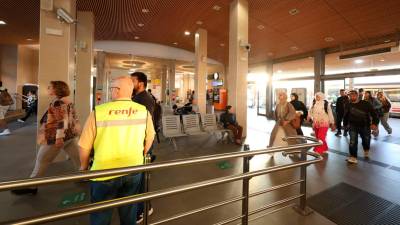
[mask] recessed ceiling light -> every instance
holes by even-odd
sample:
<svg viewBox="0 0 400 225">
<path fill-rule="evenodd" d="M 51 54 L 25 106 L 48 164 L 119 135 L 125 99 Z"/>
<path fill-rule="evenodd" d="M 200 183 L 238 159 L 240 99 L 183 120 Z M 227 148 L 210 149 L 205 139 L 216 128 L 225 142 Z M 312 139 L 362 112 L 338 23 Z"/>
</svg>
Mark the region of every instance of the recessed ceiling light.
<svg viewBox="0 0 400 225">
<path fill-rule="evenodd" d="M 361 64 L 365 61 L 361 59 L 360 59 L 356 59 L 354 62 L 357 64 Z"/>
<path fill-rule="evenodd" d="M 183 33 L 187 36 L 189 36 L 191 33 L 188 31 L 186 31 Z"/>
<path fill-rule="evenodd" d="M 142 13 L 149 13 L 149 9 L 145 8 L 143 8 L 142 11 Z"/>
<path fill-rule="evenodd" d="M 383 59 L 378 60 L 381 62 L 384 62 L 386 60 L 382 58 Z"/>
<path fill-rule="evenodd" d="M 283 71 L 282 70 L 278 70 L 277 73 L 282 73 Z"/>
<path fill-rule="evenodd" d="M 213 8 L 213 10 L 218 11 L 222 8 L 218 5 L 214 5 Z"/>
<path fill-rule="evenodd" d="M 289 14 L 293 16 L 293 15 L 297 15 L 300 11 L 298 9 L 294 8 L 290 10 L 289 9 Z"/>
<path fill-rule="evenodd" d="M 272 52 L 268 52 L 267 55 L 269 56 L 273 56 L 275 54 Z"/>
<path fill-rule="evenodd" d="M 266 29 L 265 28 L 265 26 L 263 25 L 259 25 L 256 27 L 260 30 Z"/>
<path fill-rule="evenodd" d="M 29 38 L 25 39 L 28 41 L 33 41 L 33 39 Z"/>
<path fill-rule="evenodd" d="M 223 47 L 226 45 L 224 43 L 220 43 L 220 46 Z"/>
<path fill-rule="evenodd" d="M 323 39 L 327 42 L 331 42 L 334 41 L 334 38 L 332 37 L 326 37 Z"/>
<path fill-rule="evenodd" d="M 293 46 L 289 48 L 293 51 L 295 51 L 299 49 L 297 46 Z"/>
<path fill-rule="evenodd" d="M 199 21 L 196 22 L 197 25 L 202 25 L 203 23 L 203 22 L 199 20 Z"/>
<path fill-rule="evenodd" d="M 139 23 L 137 24 L 139 27 L 143 27 L 145 25 L 143 23 Z"/>
<path fill-rule="evenodd" d="M 178 45 L 178 43 L 176 42 L 174 42 L 173 45 Z"/>
<path fill-rule="evenodd" d="M 388 43 L 392 41 L 389 39 L 386 40 L 384 40 L 384 43 Z"/>
<path fill-rule="evenodd" d="M 0 20 L 0 25 L 6 25 L 6 22 L 2 20 Z"/>
<path fill-rule="evenodd" d="M 135 41 L 136 40 L 140 39 L 140 37 L 138 36 L 134 36 Z"/>
</svg>

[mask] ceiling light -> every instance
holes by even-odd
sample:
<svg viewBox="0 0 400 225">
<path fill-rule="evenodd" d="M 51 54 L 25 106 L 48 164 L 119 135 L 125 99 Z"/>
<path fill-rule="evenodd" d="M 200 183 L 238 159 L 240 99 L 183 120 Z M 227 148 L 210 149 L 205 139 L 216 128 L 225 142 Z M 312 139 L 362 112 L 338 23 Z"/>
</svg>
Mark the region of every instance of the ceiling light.
<svg viewBox="0 0 400 225">
<path fill-rule="evenodd" d="M 382 58 L 383 59 L 378 60 L 381 62 L 384 62 L 386 60 Z"/>
<path fill-rule="evenodd" d="M 223 47 L 226 45 L 224 43 L 220 43 L 220 46 Z"/>
<path fill-rule="evenodd" d="M 139 23 L 137 24 L 139 27 L 143 27 L 145 25 L 143 23 Z"/>
<path fill-rule="evenodd" d="M 188 31 L 186 31 L 183 33 L 187 36 L 189 36 L 191 33 Z"/>
<path fill-rule="evenodd" d="M 142 13 L 149 13 L 149 9 L 145 8 L 143 8 L 142 11 Z"/>
<path fill-rule="evenodd" d="M 174 42 L 173 45 L 178 45 L 178 43 L 176 42 Z"/>
<path fill-rule="evenodd" d="M 289 48 L 293 51 L 297 51 L 299 48 L 297 46 L 293 46 Z"/>
<path fill-rule="evenodd" d="M 134 36 L 135 41 L 136 40 L 140 39 L 140 37 L 138 36 Z"/>
<path fill-rule="evenodd" d="M 327 42 L 331 42 L 334 41 L 334 38 L 332 37 L 326 37 L 323 39 Z"/>
<path fill-rule="evenodd" d="M 213 8 L 213 10 L 218 11 L 222 8 L 221 7 L 217 5 L 215 5 L 211 8 Z"/>
<path fill-rule="evenodd" d="M 257 28 L 260 30 L 262 30 L 266 27 L 263 25 L 258 25 Z"/>
<path fill-rule="evenodd" d="M 361 64 L 365 61 L 361 59 L 357 59 L 353 62 L 357 64 Z"/>
<path fill-rule="evenodd" d="M 25 39 L 28 41 L 33 41 L 33 39 L 29 38 Z"/>
<path fill-rule="evenodd" d="M 269 56 L 273 56 L 275 54 L 271 52 L 268 52 L 267 55 Z"/>
<path fill-rule="evenodd" d="M 203 22 L 199 20 L 199 21 L 196 22 L 197 25 L 202 25 L 203 23 Z"/>
<path fill-rule="evenodd" d="M 386 40 L 384 40 L 384 43 L 388 43 L 392 41 L 389 39 Z"/>
<path fill-rule="evenodd" d="M 283 71 L 282 70 L 278 70 L 277 73 L 282 73 Z"/>
<path fill-rule="evenodd" d="M 0 25 L 6 25 L 6 22 L 2 20 L 0 20 Z"/>
<path fill-rule="evenodd" d="M 289 9 L 289 14 L 293 16 L 293 15 L 297 15 L 300 11 L 298 9 L 294 8 L 290 10 Z"/>
</svg>

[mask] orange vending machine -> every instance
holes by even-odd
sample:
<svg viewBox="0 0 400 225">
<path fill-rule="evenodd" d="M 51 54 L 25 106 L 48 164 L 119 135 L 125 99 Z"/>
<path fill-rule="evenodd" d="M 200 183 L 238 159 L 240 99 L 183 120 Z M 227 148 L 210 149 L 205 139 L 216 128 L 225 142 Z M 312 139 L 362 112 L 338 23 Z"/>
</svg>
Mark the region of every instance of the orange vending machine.
<svg viewBox="0 0 400 225">
<path fill-rule="evenodd" d="M 224 88 L 214 88 L 214 97 L 213 95 L 214 101 L 214 109 L 217 110 L 225 110 L 225 109 L 227 105 L 227 90 Z"/>
</svg>

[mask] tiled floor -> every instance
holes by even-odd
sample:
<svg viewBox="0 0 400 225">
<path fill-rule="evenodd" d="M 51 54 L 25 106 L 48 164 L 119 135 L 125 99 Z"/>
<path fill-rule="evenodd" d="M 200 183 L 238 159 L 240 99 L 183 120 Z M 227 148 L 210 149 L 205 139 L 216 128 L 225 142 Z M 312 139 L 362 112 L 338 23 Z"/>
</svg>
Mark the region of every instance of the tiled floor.
<svg viewBox="0 0 400 225">
<path fill-rule="evenodd" d="M 378 139 L 372 141 L 371 154 L 372 162 L 362 161 L 357 165 L 347 165 L 344 159 L 347 151 L 348 138 L 342 137 L 337 137 L 331 132 L 328 136 L 328 143 L 331 151 L 328 157 L 322 162 L 308 167 L 308 185 L 307 194 L 312 195 L 341 182 L 345 182 L 393 202 L 400 203 L 400 194 L 397 190 L 400 183 L 400 148 L 398 142 L 400 134 L 400 120 L 391 120 L 394 128 L 394 134 L 388 137 L 384 130 Z M 31 216 L 64 209 L 60 204 L 64 196 L 75 193 L 84 192 L 88 193 L 87 184 L 70 183 L 66 184 L 41 187 L 37 196 L 14 196 L 7 192 L 0 192 L 0 211 L 5 213 L 0 213 L 0 222 L 18 218 Z M 36 129 L 33 122 L 23 125 L 17 124 L 12 125 L 13 135 L 6 137 L 0 137 L 0 181 L 4 181 L 28 177 L 34 164 L 35 150 L 34 146 Z M 155 211 L 151 218 L 151 222 L 182 212 L 202 207 L 208 204 L 241 195 L 241 182 L 234 182 L 159 199 L 152 201 Z M 150 186 L 151 190 L 158 190 L 164 188 L 239 173 L 242 169 L 241 160 L 228 160 L 232 168 L 220 169 L 216 163 L 203 164 L 152 172 Z M 166 141 L 156 146 L 155 151 L 158 161 L 162 161 L 229 152 L 240 151 L 240 147 L 230 144 L 217 143 L 213 137 L 205 135 L 188 137 L 177 139 L 179 151 L 174 151 L 171 145 Z M 268 224 L 286 225 L 307 224 L 334 224 L 320 215 L 316 213 L 306 217 L 300 216 L 289 207 L 288 208 L 253 221 L 249 224 L 263 225 Z M 213 224 L 233 216 L 240 215 L 240 203 L 235 203 L 182 219 L 167 223 L 179 225 L 187 224 L 196 225 Z M 248 124 L 249 125 L 246 143 L 253 149 L 265 148 L 268 142 L 269 132 L 274 124 L 263 117 L 258 117 L 250 112 Z M 274 185 L 298 179 L 299 175 L 298 169 L 294 169 L 257 177 L 251 179 L 250 185 L 251 193 Z M 256 197 L 250 201 L 250 209 L 253 210 L 269 203 L 298 193 L 298 185 Z M 255 170 L 269 166 L 288 163 L 292 161 L 278 154 L 274 159 L 266 155 L 254 157 L 251 161 L 251 169 Z M 54 163 L 50 168 L 48 175 L 56 175 L 71 172 L 73 168 L 68 161 Z M 81 217 L 55 222 L 50 224 L 88 224 L 88 216 Z M 305 128 L 305 133 L 310 134 L 311 128 Z M 116 216 L 113 224 L 118 224 Z"/>
</svg>

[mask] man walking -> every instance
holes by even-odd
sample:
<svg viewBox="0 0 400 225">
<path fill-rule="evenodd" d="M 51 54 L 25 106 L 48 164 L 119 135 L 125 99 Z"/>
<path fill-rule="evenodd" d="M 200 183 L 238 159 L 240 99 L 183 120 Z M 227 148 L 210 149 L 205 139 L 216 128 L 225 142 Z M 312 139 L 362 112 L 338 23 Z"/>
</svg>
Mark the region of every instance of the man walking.
<svg viewBox="0 0 400 225">
<path fill-rule="evenodd" d="M 357 91 L 353 90 L 354 91 L 350 91 L 350 102 L 346 108 L 344 116 L 344 125 L 349 127 L 350 138 L 349 149 L 350 157 L 346 160 L 350 163 L 355 164 L 357 163 L 358 143 L 358 135 L 360 135 L 364 152 L 364 157 L 369 159 L 369 155 L 371 136 L 371 129 L 376 131 L 379 121 L 379 119 L 376 113 L 371 104 L 363 100 L 359 100 Z"/>
<path fill-rule="evenodd" d="M 113 101 L 95 107 L 95 111 L 90 114 L 83 129 L 79 143 L 80 148 L 81 170 L 88 170 L 89 156 L 93 146 L 94 152 L 94 157 L 93 164 L 90 170 L 100 170 L 134 166 L 143 164 L 145 155 L 154 141 L 154 130 L 151 116 L 144 106 L 131 101 L 131 97 L 133 89 L 133 84 L 131 78 L 127 76 L 115 79 L 111 84 L 110 88 Z M 134 195 L 139 193 L 141 179 L 142 173 L 92 179 L 90 183 L 91 195 L 91 202 L 97 202 Z M 120 224 L 126 225 L 136 224 L 137 204 L 133 204 L 119 207 L 119 212 Z M 112 209 L 100 211 L 90 214 L 91 225 L 107 225 L 111 223 Z"/>
<path fill-rule="evenodd" d="M 0 136 L 3 136 L 11 134 L 10 130 L 8 128 L 7 123 L 5 119 L 5 116 L 10 107 L 14 102 L 12 98 L 5 87 L 3 87 L 1 80 L 0 82 L 0 132 Z"/>
<path fill-rule="evenodd" d="M 343 117 L 344 115 L 344 111 L 346 106 L 349 102 L 348 96 L 346 94 L 344 89 L 340 89 L 340 98 L 339 96 L 336 102 L 336 126 L 338 130 L 337 131 L 336 136 L 339 136 L 343 133 L 341 133 Z M 344 129 L 344 136 L 347 136 L 347 129 Z"/>
</svg>

